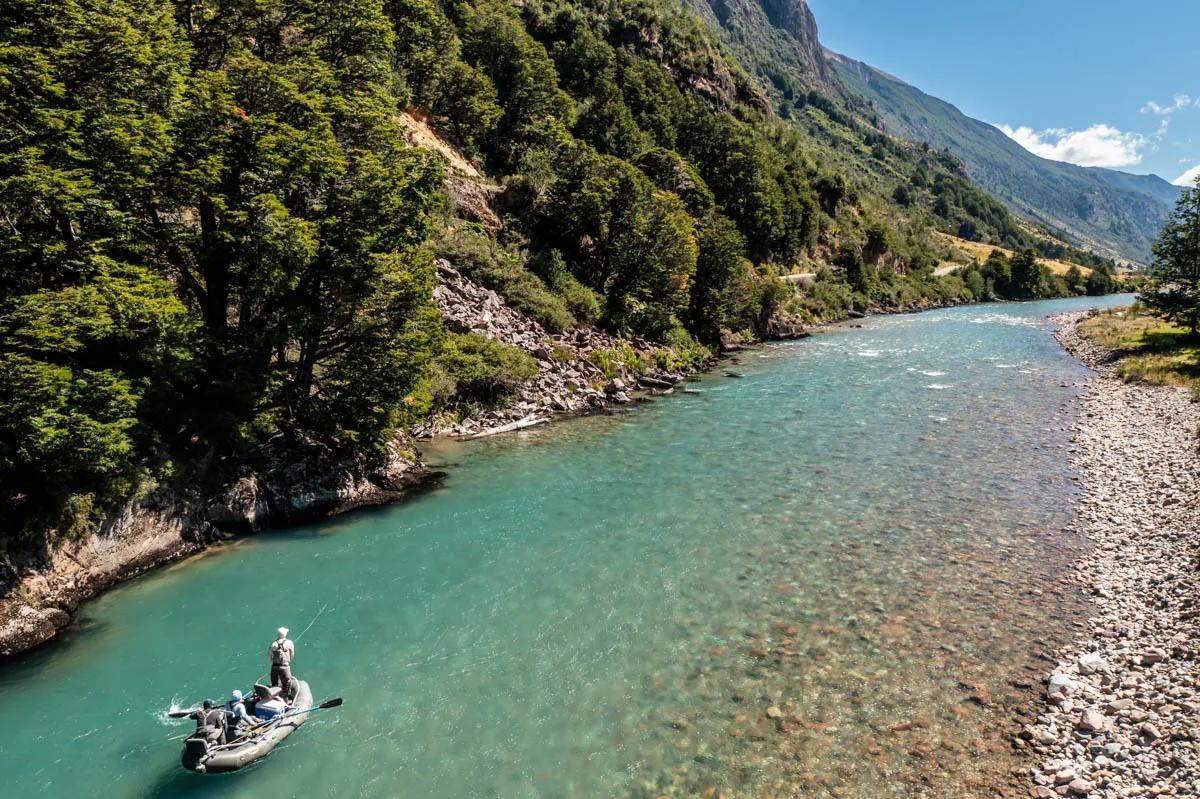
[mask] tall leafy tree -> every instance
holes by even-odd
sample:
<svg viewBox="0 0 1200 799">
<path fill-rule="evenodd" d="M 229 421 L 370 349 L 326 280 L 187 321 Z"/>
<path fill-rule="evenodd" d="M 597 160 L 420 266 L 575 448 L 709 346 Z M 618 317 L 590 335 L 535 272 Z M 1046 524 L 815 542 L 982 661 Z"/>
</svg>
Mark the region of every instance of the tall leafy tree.
<svg viewBox="0 0 1200 799">
<path fill-rule="evenodd" d="M 434 276 L 429 256 L 420 249 L 436 211 L 442 172 L 432 157 L 405 146 L 390 88 L 393 30 L 378 0 L 291 2 L 257 2 L 245 12 L 253 18 L 217 44 L 209 37 L 198 43 L 206 66 L 192 77 L 186 110 L 178 122 L 183 135 L 164 208 L 153 209 L 159 237 L 174 269 L 203 317 L 212 380 L 197 387 L 196 421 L 223 452 L 251 448 L 276 429 L 316 431 L 336 442 L 378 443 L 419 382 L 437 326 L 428 297 Z M 204 10 L 217 17 L 226 10 L 215 3 Z M 267 24 L 286 15 L 289 26 Z M 195 208 L 194 222 L 183 209 Z"/>
<path fill-rule="evenodd" d="M 1042 268 L 1037 259 L 1036 253 L 1031 249 L 1026 249 L 1014 256 L 1011 260 L 1011 291 L 1014 296 L 1020 298 L 1038 297 L 1043 295 L 1043 279 Z"/>
<path fill-rule="evenodd" d="M 0 532 L 18 533 L 37 523 L 66 533 L 86 529 L 93 509 L 130 491 L 157 441 L 150 419 L 169 402 L 171 378 L 187 371 L 191 322 L 170 281 L 157 269 L 157 254 L 141 221 L 174 143 L 170 120 L 182 94 L 189 51 L 167 2 L 113 2 L 101 6 L 70 0 L 49 5 L 15 0 L 0 7 L 0 309 L 0 451 Z"/>
<path fill-rule="evenodd" d="M 1139 297 L 1140 301 L 1162 315 L 1187 327 L 1193 337 L 1197 336 L 1200 325 L 1200 178 L 1195 186 L 1184 191 L 1166 222 L 1157 242 L 1153 247 L 1154 259 L 1150 272 L 1150 280 L 1145 291 Z"/>
<path fill-rule="evenodd" d="M 695 278 L 692 284 L 688 319 L 690 329 L 707 346 L 719 346 L 722 329 L 733 325 L 741 296 L 742 283 L 752 267 L 745 255 L 745 240 L 730 219 L 714 214 L 705 219 L 698 229 L 699 250 Z"/>
</svg>

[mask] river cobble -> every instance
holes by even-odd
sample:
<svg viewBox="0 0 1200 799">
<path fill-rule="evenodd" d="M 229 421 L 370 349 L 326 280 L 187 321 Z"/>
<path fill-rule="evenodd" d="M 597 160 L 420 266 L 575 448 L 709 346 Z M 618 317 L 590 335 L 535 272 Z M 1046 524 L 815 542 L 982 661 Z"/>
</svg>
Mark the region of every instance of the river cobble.
<svg viewBox="0 0 1200 799">
<path fill-rule="evenodd" d="M 1029 771 L 1032 797 L 1085 796 L 1101 799 L 1143 796 L 1200 797 L 1200 674 L 1197 669 L 1200 634 L 1200 572 L 1197 557 L 1200 540 L 1200 472 L 1197 468 L 1197 430 L 1200 425 L 1200 408 L 1183 389 L 1122 383 L 1111 374 L 1108 353 L 1083 337 L 1078 328 L 1079 315 L 1060 316 L 1058 338 L 1066 349 L 1100 372 L 1082 397 L 1082 415 L 1074 430 L 1077 449 L 1074 462 L 1083 478 L 1077 525 L 1094 546 L 1075 566 L 1075 577 L 1095 605 L 1086 636 L 1060 651 L 1058 665 L 1046 676 L 1044 700 L 1036 721 L 1021 732 L 1033 756 Z"/>
</svg>

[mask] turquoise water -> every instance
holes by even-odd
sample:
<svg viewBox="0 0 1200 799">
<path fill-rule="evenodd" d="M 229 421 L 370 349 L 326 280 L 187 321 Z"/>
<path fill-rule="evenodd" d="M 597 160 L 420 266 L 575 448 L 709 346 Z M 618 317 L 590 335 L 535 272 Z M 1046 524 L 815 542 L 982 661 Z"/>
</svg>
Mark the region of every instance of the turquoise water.
<svg viewBox="0 0 1200 799">
<path fill-rule="evenodd" d="M 1005 712 L 1045 667 L 1036 654 L 1054 643 L 1082 602 L 1061 583 L 1079 542 L 1060 534 L 1075 495 L 1068 459 L 1071 401 L 1086 373 L 1054 344 L 1044 315 L 1096 303 L 1073 300 L 961 308 L 877 319 L 807 340 L 744 352 L 730 371 L 692 383 L 687 394 L 505 437 L 432 448 L 428 459 L 450 472 L 443 486 L 405 504 L 248 539 L 117 589 L 91 604 L 67 639 L 0 669 L 0 767 L 6 796 L 271 796 L 560 797 L 703 795 L 973 796 L 978 782 L 1009 768 Z M 241 687 L 264 670 L 265 648 L 280 623 L 301 633 L 295 667 L 319 700 L 342 695 L 345 707 L 319 713 L 270 758 L 239 774 L 199 777 L 179 770 L 177 736 L 191 725 L 165 719 L 164 710 Z"/>
</svg>

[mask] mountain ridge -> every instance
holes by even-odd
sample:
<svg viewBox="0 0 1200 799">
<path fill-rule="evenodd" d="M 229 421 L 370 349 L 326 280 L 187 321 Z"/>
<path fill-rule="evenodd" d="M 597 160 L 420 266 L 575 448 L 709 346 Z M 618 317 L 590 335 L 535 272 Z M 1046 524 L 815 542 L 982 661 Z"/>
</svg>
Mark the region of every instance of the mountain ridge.
<svg viewBox="0 0 1200 799">
<path fill-rule="evenodd" d="M 907 139 L 947 149 L 962 160 L 973 180 L 1023 217 L 1062 232 L 1079 243 L 1110 256 L 1142 264 L 1150 260 L 1150 247 L 1180 190 L 1157 175 L 1137 175 L 1099 167 L 1084 167 L 1043 158 L 1031 153 L 994 126 L 968 116 L 951 103 L 927 93 L 908 82 L 857 59 L 823 48 L 823 55 L 844 88 L 870 105 L 883 129 Z"/>
</svg>

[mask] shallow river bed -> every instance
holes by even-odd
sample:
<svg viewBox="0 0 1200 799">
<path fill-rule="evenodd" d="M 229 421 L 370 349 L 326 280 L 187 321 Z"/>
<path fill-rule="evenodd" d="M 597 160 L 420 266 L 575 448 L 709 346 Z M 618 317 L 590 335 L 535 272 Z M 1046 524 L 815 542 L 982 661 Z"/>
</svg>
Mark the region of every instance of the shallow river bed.
<svg viewBox="0 0 1200 799">
<path fill-rule="evenodd" d="M 10 796 L 172 796 L 655 797 L 666 795 L 897 797 L 980 795 L 1012 768 L 1010 713 L 1048 666 L 1042 655 L 1064 642 L 1087 608 L 1063 580 L 1082 543 L 1062 533 L 1077 495 L 1068 458 L 1072 401 L 1088 373 L 1057 347 L 1045 315 L 1098 303 L 1085 299 L 961 308 L 866 320 L 864 326 L 746 352 L 727 368 L 742 377 L 707 376 L 682 395 L 482 442 L 437 445 L 428 458 L 450 472 L 445 484 L 407 504 L 245 540 L 125 586 L 95 601 L 66 639 L 0 668 L 0 767 Z M 342 695 L 344 707 L 322 712 L 264 762 L 238 775 L 198 777 L 178 768 L 179 736 L 190 726 L 166 719 L 166 708 L 243 688 L 264 669 L 266 645 L 280 623 L 299 634 L 295 668 L 321 699 Z"/>
</svg>

